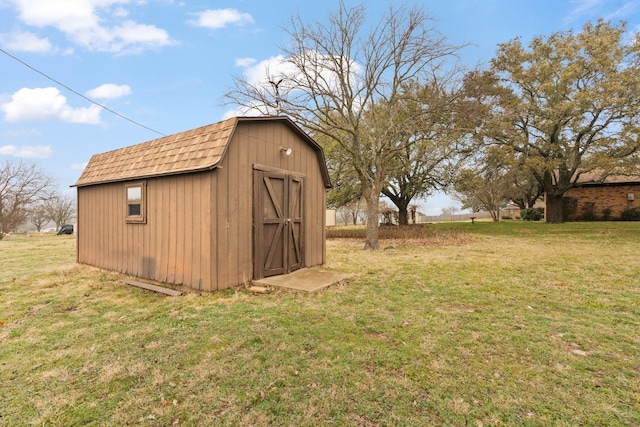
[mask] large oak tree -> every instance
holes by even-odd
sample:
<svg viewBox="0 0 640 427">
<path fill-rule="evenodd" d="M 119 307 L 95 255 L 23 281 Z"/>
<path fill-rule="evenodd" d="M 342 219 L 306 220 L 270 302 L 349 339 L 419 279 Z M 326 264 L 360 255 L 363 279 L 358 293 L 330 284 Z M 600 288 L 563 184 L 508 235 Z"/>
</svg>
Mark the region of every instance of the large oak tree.
<svg viewBox="0 0 640 427">
<path fill-rule="evenodd" d="M 497 100 L 492 109 L 493 117 L 484 124 L 483 132 L 490 142 L 514 151 L 546 192 L 546 222 L 557 223 L 563 221 L 562 202 L 564 193 L 575 185 L 581 174 L 599 170 L 605 174 L 636 160 L 640 147 L 640 43 L 637 35 L 627 41 L 625 24 L 615 25 L 601 20 L 596 23 L 587 23 L 580 32 L 559 32 L 546 37 L 535 37 L 526 48 L 518 38 L 501 45 L 491 64 L 492 75 L 483 76 L 509 92 L 494 96 L 500 91 L 493 90 L 492 100 Z"/>
<path fill-rule="evenodd" d="M 475 127 L 473 112 L 466 100 L 460 72 L 457 68 L 447 72 L 441 72 L 432 76 L 425 82 L 420 85 L 408 85 L 405 89 L 406 96 L 402 103 L 403 113 L 412 119 L 405 121 L 411 127 L 397 137 L 407 138 L 399 144 L 403 149 L 394 157 L 387 184 L 381 192 L 398 207 L 399 225 L 408 225 L 408 213 L 410 204 L 414 199 L 427 196 L 436 191 L 446 190 L 452 183 L 456 171 L 461 163 L 472 151 L 472 142 L 469 137 Z"/>
</svg>

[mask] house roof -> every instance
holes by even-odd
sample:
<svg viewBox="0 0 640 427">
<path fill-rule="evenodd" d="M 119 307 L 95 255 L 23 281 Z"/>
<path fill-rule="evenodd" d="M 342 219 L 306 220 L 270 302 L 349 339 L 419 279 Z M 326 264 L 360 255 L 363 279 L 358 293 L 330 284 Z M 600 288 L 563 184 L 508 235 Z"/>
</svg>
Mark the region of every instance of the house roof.
<svg viewBox="0 0 640 427">
<path fill-rule="evenodd" d="M 75 185 L 77 187 L 136 179 L 180 174 L 214 169 L 220 165 L 235 130 L 239 123 L 261 121 L 280 121 L 291 129 L 316 150 L 326 188 L 331 186 L 322 148 L 318 144 L 287 117 L 279 116 L 269 116 L 267 117 L 236 117 L 216 123 L 100 154 L 93 155 Z"/>
<path fill-rule="evenodd" d="M 636 172 L 620 173 L 616 172 L 612 173 L 606 173 L 600 170 L 583 173 L 581 174 L 576 182 L 577 186 L 597 186 L 618 185 L 633 184 L 640 183 L 640 174 Z"/>
</svg>

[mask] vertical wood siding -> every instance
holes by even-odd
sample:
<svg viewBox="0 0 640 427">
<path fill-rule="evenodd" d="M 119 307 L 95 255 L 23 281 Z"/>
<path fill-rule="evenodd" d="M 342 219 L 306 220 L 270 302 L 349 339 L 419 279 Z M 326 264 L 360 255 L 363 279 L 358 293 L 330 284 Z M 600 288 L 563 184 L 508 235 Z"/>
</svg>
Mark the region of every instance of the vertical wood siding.
<svg viewBox="0 0 640 427">
<path fill-rule="evenodd" d="M 316 151 L 283 123 L 262 123 L 240 122 L 237 127 L 224 159 L 218 168 L 211 171 L 147 179 L 146 208 L 147 224 L 127 224 L 125 219 L 126 211 L 125 182 L 78 187 L 78 262 L 166 283 L 181 284 L 197 290 L 212 291 L 240 285 L 251 280 L 253 275 L 253 165 L 268 166 L 304 176 L 303 232 L 304 238 L 303 253 L 306 268 L 325 263 L 325 189 Z M 288 157 L 281 151 L 280 147 L 290 147 L 294 152 Z"/>
<path fill-rule="evenodd" d="M 321 170 L 316 151 L 289 128 L 279 123 L 244 123 L 239 124 L 229 148 L 229 152 L 223 163 L 235 159 L 234 150 L 241 151 L 240 158 L 246 159 L 250 166 L 229 164 L 228 168 L 242 171 L 238 181 L 238 194 L 245 198 L 240 205 L 249 207 L 241 211 L 251 218 L 253 186 L 253 164 L 271 167 L 298 174 L 304 175 L 304 203 L 303 207 L 304 225 L 304 254 L 305 268 L 325 264 L 325 190 Z M 252 242 L 252 238 L 247 239 L 243 236 L 252 235 L 252 219 L 241 227 L 244 241 Z M 292 148 L 293 152 L 289 157 L 281 151 L 281 147 Z M 251 272 L 253 264 L 242 267 Z M 230 193 L 234 190 L 230 187 Z"/>
<path fill-rule="evenodd" d="M 167 283 L 183 284 L 192 288 L 210 291 L 212 283 L 207 267 L 210 263 L 210 248 L 208 239 L 210 220 L 202 216 L 202 212 L 208 212 L 211 199 L 207 197 L 192 196 L 211 193 L 211 173 L 197 173 L 188 175 L 148 179 L 146 196 L 147 222 L 143 224 L 126 224 L 125 183 L 105 184 L 78 188 L 78 262 Z"/>
</svg>

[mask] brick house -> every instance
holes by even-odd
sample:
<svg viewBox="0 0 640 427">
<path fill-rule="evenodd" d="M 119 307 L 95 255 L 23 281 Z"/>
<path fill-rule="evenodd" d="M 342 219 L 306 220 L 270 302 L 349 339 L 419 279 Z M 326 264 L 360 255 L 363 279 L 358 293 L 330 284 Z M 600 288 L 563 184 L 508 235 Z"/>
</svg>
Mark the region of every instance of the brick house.
<svg viewBox="0 0 640 427">
<path fill-rule="evenodd" d="M 626 209 L 640 207 L 640 175 L 611 175 L 601 178 L 595 174 L 583 174 L 579 179 L 576 187 L 572 188 L 565 192 L 565 215 L 567 220 L 598 220 L 619 218 L 622 212 Z"/>
</svg>

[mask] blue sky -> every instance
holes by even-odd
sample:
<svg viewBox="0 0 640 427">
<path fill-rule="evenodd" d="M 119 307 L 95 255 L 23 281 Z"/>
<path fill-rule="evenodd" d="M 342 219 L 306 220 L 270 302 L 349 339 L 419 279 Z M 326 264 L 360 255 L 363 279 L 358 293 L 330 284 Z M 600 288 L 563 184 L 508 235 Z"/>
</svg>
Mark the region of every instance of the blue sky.
<svg viewBox="0 0 640 427">
<path fill-rule="evenodd" d="M 281 52 L 279 48 L 288 39 L 282 28 L 293 14 L 298 14 L 307 22 L 321 21 L 338 8 L 338 0 L 238 0 L 216 1 L 132 0 L 0 0 L 0 48 L 73 90 L 144 126 L 140 126 L 106 111 L 0 51 L 0 160 L 35 162 L 57 181 L 61 191 L 70 191 L 90 155 L 154 139 L 160 135 L 146 128 L 165 134 L 171 134 L 219 121 L 233 113 L 233 106 L 222 106 L 222 95 L 232 87 L 232 75 L 257 76 L 265 63 L 273 63 Z M 630 35 L 640 30 L 640 0 L 429 0 L 422 2 L 425 12 L 434 19 L 433 26 L 453 44 L 472 43 L 460 52 L 460 60 L 469 67 L 486 65 L 495 53 L 498 44 L 519 36 L 525 43 L 533 37 L 571 29 L 579 30 L 585 22 L 604 18 L 615 22 L 627 20 Z M 389 0 L 366 1 L 368 13 L 373 23 L 389 6 L 414 3 Z M 441 194 L 422 203 L 426 213 L 437 214 L 445 207 L 456 204 Z M 347 6 L 361 3 L 345 0 Z"/>
</svg>

